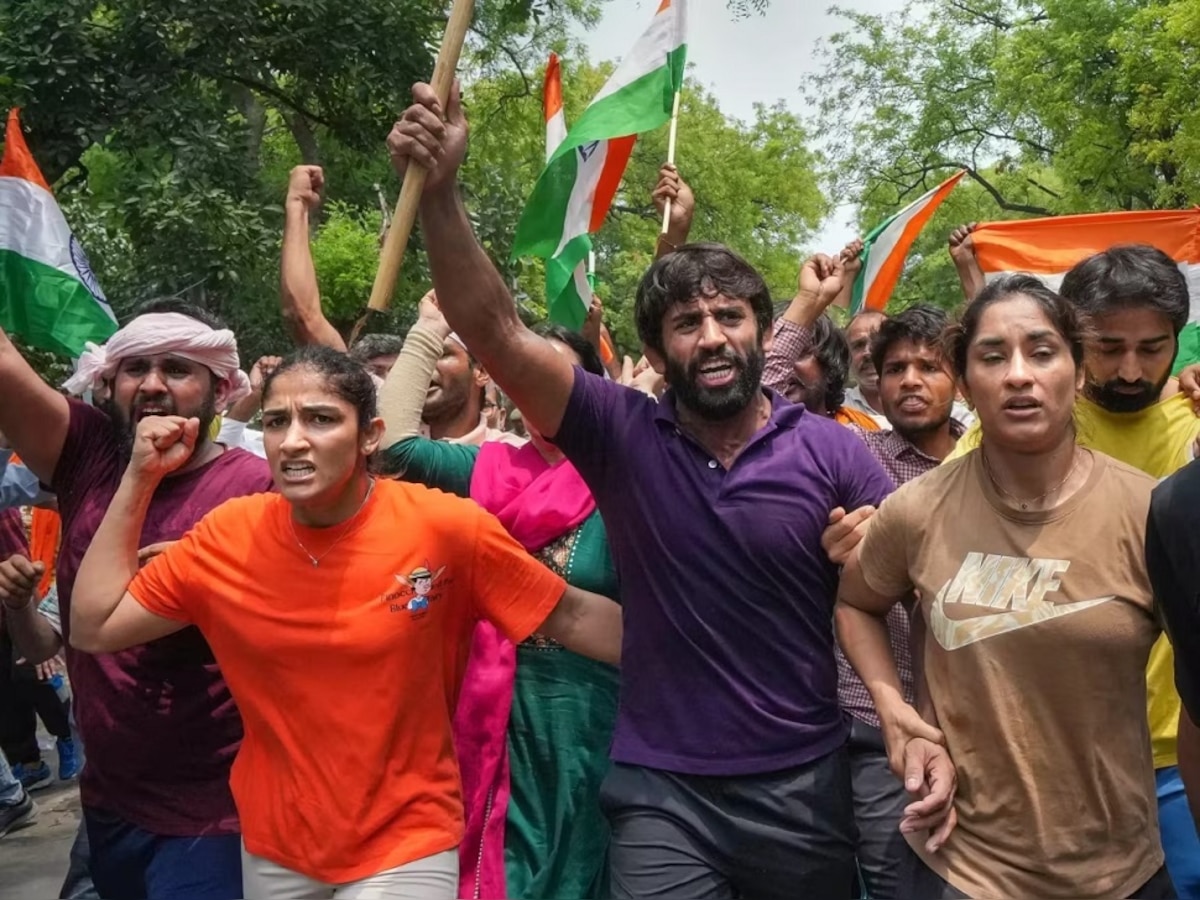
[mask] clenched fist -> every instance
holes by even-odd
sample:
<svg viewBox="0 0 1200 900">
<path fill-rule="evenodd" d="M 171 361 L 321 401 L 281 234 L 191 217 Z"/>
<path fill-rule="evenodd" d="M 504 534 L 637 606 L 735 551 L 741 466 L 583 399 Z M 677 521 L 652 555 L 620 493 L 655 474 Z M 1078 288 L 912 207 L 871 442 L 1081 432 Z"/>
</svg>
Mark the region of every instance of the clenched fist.
<svg viewBox="0 0 1200 900">
<path fill-rule="evenodd" d="M 321 205 L 324 185 L 324 174 L 320 166 L 303 165 L 295 167 L 290 173 L 286 203 L 301 203 L 310 213 Z"/>
<path fill-rule="evenodd" d="M 403 178 L 411 162 L 427 170 L 428 174 L 425 184 L 426 192 L 453 185 L 459 168 L 465 156 L 468 136 L 468 125 L 462 108 L 459 84 L 454 82 L 444 111 L 429 83 L 419 83 L 413 87 L 414 104 L 407 109 L 395 124 L 386 141 L 394 170 Z"/>
</svg>

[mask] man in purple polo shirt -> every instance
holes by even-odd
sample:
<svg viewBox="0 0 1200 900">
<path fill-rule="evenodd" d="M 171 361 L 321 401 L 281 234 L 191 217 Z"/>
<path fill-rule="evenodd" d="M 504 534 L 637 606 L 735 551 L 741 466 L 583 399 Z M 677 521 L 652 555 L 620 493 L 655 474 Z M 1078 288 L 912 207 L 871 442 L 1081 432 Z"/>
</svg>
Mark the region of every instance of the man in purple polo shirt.
<svg viewBox="0 0 1200 900">
<path fill-rule="evenodd" d="M 230 767 L 242 735 L 241 721 L 210 649 L 195 628 L 121 653 L 92 656 L 67 647 L 67 662 L 75 697 L 77 722 L 88 752 L 80 789 L 93 879 L 100 896 L 225 900 L 241 896 L 239 823 L 228 784 Z M 169 414 L 200 417 L 204 436 L 216 413 L 248 388 L 245 374 L 239 370 L 234 336 L 203 311 L 177 301 L 154 301 L 100 349 L 86 351 L 70 388 L 106 387 L 105 411 L 63 397 L 38 376 L 0 330 L 0 427 L 26 465 L 57 494 L 64 529 L 57 573 L 62 626 L 69 632 L 71 594 L 78 566 L 114 494 L 126 466 L 135 425 L 144 415 Z M 187 465 L 162 483 L 152 500 L 141 537 L 142 547 L 178 539 L 207 512 L 227 499 L 269 489 L 272 481 L 265 460 L 203 440 Z M 37 613 L 32 603 L 5 612 L 16 634 Z"/>
<path fill-rule="evenodd" d="M 654 263 L 639 287 L 635 314 L 646 357 L 671 385 L 662 402 L 574 368 L 554 347 L 523 326 L 503 280 L 476 241 L 455 183 L 466 146 L 466 123 L 456 94 L 443 113 L 428 85 L 416 86 L 415 100 L 388 138 L 394 165 L 402 173 L 411 161 L 430 170 L 421 207 L 422 231 L 445 318 L 522 410 L 531 430 L 553 439 L 584 476 L 604 517 L 622 588 L 625 622 L 620 707 L 612 752 L 616 764 L 600 799 L 612 823 L 612 895 L 617 897 L 848 896 L 854 873 L 854 827 L 846 743 L 848 726 L 838 707 L 832 623 L 837 573 L 819 543 L 831 510 L 878 503 L 892 489 L 889 479 L 859 439 L 832 421 L 808 413 L 760 386 L 773 306 L 762 279 L 744 260 L 719 245 L 685 245 Z"/>
</svg>

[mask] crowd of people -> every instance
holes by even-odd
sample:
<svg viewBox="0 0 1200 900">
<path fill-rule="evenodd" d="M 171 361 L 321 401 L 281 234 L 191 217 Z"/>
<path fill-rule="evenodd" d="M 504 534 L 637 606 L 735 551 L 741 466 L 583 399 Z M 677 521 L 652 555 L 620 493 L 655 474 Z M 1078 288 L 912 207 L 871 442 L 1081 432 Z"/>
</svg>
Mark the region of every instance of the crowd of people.
<svg viewBox="0 0 1200 900">
<path fill-rule="evenodd" d="M 311 165 L 294 170 L 285 203 L 280 312 L 299 348 L 243 367 L 235 336 L 208 312 L 172 298 L 148 302 L 102 347 L 90 347 L 61 391 L 48 385 L 0 332 L 0 425 L 4 438 L 0 563 L 2 720 L 24 729 L 0 754 L 0 835 L 34 821 L 32 791 L 52 777 L 28 739 L 35 708 L 58 743 L 60 778 L 79 777 L 83 816 L 63 897 L 340 898 L 1129 897 L 1200 897 L 1200 843 L 1184 787 L 1200 788 L 1200 609 L 1195 601 L 1200 377 L 1170 374 L 1189 307 L 1188 283 L 1170 258 L 1150 245 L 1119 246 L 1082 260 L 1055 290 L 1030 275 L 983 279 L 966 225 L 948 242 L 967 300 L 954 318 L 934 304 L 859 313 L 840 329 L 828 311 L 848 299 L 863 244 L 804 262 L 793 299 L 775 304 L 760 274 L 728 246 L 688 242 L 696 198 L 673 166 L 663 167 L 653 199 L 672 214 L 634 303 L 642 360 L 614 357 L 598 300 L 581 331 L 524 324 L 504 281 L 476 239 L 457 182 L 468 130 L 456 93 L 444 108 L 421 84 L 387 141 L 395 171 L 428 170 L 419 218 L 434 283 L 406 336 L 368 334 L 351 347 L 324 316 L 307 236 L 325 174 Z M 54 507 L 52 524 L 23 531 L 19 506 Z M 48 662 L 62 655 L 72 691 L 68 706 Z"/>
</svg>

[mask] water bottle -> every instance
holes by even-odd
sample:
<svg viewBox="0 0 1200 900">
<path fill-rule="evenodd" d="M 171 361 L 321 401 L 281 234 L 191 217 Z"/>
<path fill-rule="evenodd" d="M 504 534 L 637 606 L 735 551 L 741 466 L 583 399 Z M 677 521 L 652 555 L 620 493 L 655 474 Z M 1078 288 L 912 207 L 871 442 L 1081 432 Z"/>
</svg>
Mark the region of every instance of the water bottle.
<svg viewBox="0 0 1200 900">
<path fill-rule="evenodd" d="M 70 689 L 62 672 L 55 672 L 48 681 L 48 684 L 53 687 L 60 701 L 65 705 L 71 700 L 71 694 Z"/>
</svg>

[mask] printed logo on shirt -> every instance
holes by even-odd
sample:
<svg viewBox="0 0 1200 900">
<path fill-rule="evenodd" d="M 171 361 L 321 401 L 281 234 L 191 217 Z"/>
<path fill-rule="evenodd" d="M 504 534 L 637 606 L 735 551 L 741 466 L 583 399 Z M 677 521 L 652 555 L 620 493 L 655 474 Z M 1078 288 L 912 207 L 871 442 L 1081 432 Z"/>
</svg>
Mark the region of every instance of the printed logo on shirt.
<svg viewBox="0 0 1200 900">
<path fill-rule="evenodd" d="M 1069 560 L 1022 558 L 969 552 L 957 573 L 938 593 L 932 605 L 930 620 L 931 633 L 942 647 L 950 651 L 1054 619 L 1084 611 L 1114 599 L 1110 596 L 1070 603 L 1054 603 L 1046 597 L 1060 590 L 1061 578 L 1070 568 Z"/>
<path fill-rule="evenodd" d="M 407 611 L 413 619 L 421 618 L 427 613 L 431 605 L 441 599 L 443 591 L 434 589 L 437 584 L 445 587 L 446 581 L 443 577 L 447 567 L 443 566 L 434 570 L 427 560 L 425 565 L 417 568 L 406 574 L 398 574 L 393 576 L 400 586 L 400 590 L 388 594 L 382 599 L 389 604 L 389 611 L 393 613 Z"/>
</svg>

